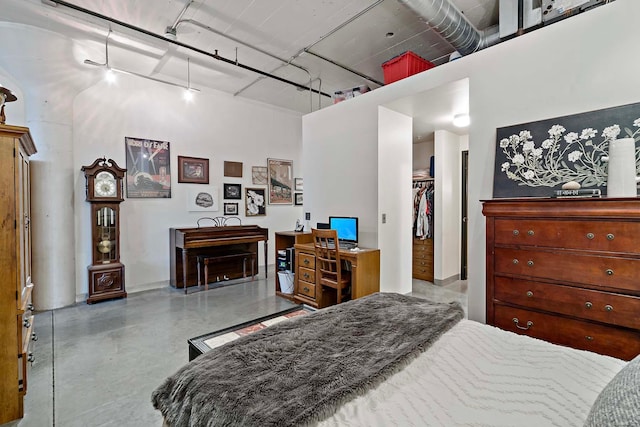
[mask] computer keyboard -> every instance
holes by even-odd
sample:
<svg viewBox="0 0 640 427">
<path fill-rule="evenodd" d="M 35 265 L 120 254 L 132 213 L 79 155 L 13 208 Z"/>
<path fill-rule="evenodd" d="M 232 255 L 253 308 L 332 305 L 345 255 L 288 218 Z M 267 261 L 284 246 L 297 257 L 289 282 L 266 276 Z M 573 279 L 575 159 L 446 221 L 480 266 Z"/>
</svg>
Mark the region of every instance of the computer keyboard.
<svg viewBox="0 0 640 427">
<path fill-rule="evenodd" d="M 346 250 L 355 248 L 357 245 L 357 244 L 349 242 L 339 242 L 339 249 L 341 249 Z"/>
</svg>

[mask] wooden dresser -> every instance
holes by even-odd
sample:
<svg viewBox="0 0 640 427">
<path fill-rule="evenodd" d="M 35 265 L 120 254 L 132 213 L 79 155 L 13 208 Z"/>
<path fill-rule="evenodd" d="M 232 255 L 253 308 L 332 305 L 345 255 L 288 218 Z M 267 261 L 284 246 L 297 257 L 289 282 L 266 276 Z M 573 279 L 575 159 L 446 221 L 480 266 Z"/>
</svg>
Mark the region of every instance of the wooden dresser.
<svg viewBox="0 0 640 427">
<path fill-rule="evenodd" d="M 37 152 L 28 129 L 23 127 L 0 125 L 0 205 L 0 394 L 0 425 L 23 417 L 23 397 L 27 390 L 27 369 L 33 359 L 31 344 L 35 338 L 33 330 L 33 306 L 31 302 L 33 286 L 31 282 L 31 246 L 29 156 Z"/>
<path fill-rule="evenodd" d="M 483 213 L 486 217 L 487 253 L 486 263 L 487 323 L 501 328 L 563 345 L 629 360 L 640 353 L 640 198 L 583 198 L 551 199 L 498 199 L 483 202 Z"/>
<path fill-rule="evenodd" d="M 412 269 L 412 278 L 433 282 L 434 280 L 434 267 L 433 262 L 434 258 L 433 249 L 434 248 L 433 239 L 421 239 L 413 237 L 413 247 L 412 254 L 413 258 Z"/>
</svg>

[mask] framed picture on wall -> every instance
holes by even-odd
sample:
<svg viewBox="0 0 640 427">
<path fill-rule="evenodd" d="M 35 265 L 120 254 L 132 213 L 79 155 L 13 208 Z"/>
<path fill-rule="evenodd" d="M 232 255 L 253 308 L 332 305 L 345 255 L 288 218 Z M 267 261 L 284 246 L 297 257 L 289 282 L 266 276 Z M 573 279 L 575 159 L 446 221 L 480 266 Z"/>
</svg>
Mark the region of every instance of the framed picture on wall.
<svg viewBox="0 0 640 427">
<path fill-rule="evenodd" d="M 303 191 L 303 178 L 296 178 L 294 179 L 295 185 L 295 191 Z"/>
<path fill-rule="evenodd" d="M 238 215 L 238 203 L 224 203 L 224 215 Z"/>
<path fill-rule="evenodd" d="M 209 184 L 209 159 L 192 157 L 178 156 L 178 183 L 186 183 Z"/>
<path fill-rule="evenodd" d="M 303 193 L 295 193 L 295 205 L 303 205 Z"/>
<path fill-rule="evenodd" d="M 252 185 L 268 185 L 268 168 L 261 166 L 252 166 Z"/>
<path fill-rule="evenodd" d="M 242 198 L 241 191 L 241 184 L 234 184 L 225 183 L 223 186 L 224 195 L 224 199 L 240 199 Z"/>
<path fill-rule="evenodd" d="M 136 138 L 125 137 L 126 157 L 126 189 L 128 198 L 171 198 L 170 150 L 170 142 Z"/>
<path fill-rule="evenodd" d="M 197 187 L 188 189 L 187 203 L 188 211 L 193 212 L 215 212 L 219 211 L 218 196 L 218 186 L 209 186 L 205 187 Z"/>
<path fill-rule="evenodd" d="M 269 204 L 293 204 L 293 175 L 292 160 L 268 159 L 268 175 L 269 197 Z"/>
<path fill-rule="evenodd" d="M 246 216 L 262 216 L 266 215 L 266 207 L 265 188 L 245 188 L 245 196 Z"/>
</svg>

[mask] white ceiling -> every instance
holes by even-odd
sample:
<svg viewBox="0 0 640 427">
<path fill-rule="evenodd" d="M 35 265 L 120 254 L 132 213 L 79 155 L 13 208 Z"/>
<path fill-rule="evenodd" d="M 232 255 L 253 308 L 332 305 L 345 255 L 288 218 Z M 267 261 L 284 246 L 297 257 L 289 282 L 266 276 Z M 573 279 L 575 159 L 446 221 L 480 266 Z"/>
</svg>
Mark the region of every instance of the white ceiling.
<svg viewBox="0 0 640 427">
<path fill-rule="evenodd" d="M 61 33 L 71 38 L 75 44 L 83 47 L 75 52 L 75 59 L 87 72 L 99 74 L 103 70 L 82 63 L 86 59 L 105 64 L 105 40 L 110 27 L 112 33 L 109 39 L 109 66 L 184 85 L 189 81 L 192 87 L 214 89 L 304 113 L 332 104 L 331 96 L 335 91 L 367 85 L 373 90 L 384 82 L 382 63 L 406 51 L 412 51 L 437 65 L 447 61 L 454 48 L 427 25 L 422 18 L 396 0 L 194 0 L 131 0 L 127 1 L 97 0 L 70 0 L 68 5 L 51 6 L 46 0 L 3 0 L 1 20 L 27 24 Z M 498 23 L 498 0 L 451 0 L 477 29 L 482 30 Z M 212 58 L 216 51 L 221 57 L 299 85 L 295 86 Z M 180 23 L 176 26 L 177 44 L 162 38 L 167 27 L 174 26 L 180 17 Z M 310 79 L 312 88 L 330 96 L 310 95 L 308 88 Z"/>
</svg>

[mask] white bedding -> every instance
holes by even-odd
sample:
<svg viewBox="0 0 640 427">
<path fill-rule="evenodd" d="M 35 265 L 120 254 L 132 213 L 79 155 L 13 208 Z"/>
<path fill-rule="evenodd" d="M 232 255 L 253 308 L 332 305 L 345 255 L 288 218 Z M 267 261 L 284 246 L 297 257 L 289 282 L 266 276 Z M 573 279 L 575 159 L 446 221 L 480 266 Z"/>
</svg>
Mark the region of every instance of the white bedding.
<svg viewBox="0 0 640 427">
<path fill-rule="evenodd" d="M 519 426 L 582 426 L 597 395 L 626 362 L 614 358 L 555 345 L 539 340 L 515 334 L 469 320 L 462 320 L 404 369 L 367 394 L 344 405 L 330 418 L 320 423 L 322 427 L 341 426 Z"/>
</svg>

